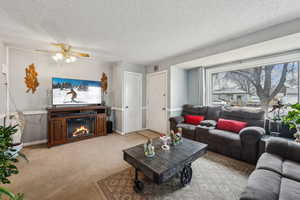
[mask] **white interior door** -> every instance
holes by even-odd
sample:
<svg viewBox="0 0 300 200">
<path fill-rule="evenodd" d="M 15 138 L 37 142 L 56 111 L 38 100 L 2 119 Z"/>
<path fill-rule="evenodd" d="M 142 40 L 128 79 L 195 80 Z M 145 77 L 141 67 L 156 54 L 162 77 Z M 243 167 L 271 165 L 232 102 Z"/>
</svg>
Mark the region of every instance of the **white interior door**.
<svg viewBox="0 0 300 200">
<path fill-rule="evenodd" d="M 147 75 L 147 125 L 148 129 L 161 133 L 166 133 L 167 131 L 167 73 L 168 72 L 164 71 L 163 72 L 159 72 L 150 74 Z"/>
<path fill-rule="evenodd" d="M 142 129 L 142 109 L 141 111 L 142 105 L 142 74 L 138 73 L 129 72 L 125 72 L 124 75 L 124 131 L 125 133 L 137 131 Z"/>
</svg>

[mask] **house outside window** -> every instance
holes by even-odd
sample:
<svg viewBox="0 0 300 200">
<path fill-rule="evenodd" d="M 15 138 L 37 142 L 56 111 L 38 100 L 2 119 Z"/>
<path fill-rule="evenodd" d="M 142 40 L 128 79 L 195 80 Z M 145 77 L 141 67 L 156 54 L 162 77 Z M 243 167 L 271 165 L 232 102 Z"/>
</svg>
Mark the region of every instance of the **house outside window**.
<svg viewBox="0 0 300 200">
<path fill-rule="evenodd" d="M 269 110 L 279 102 L 285 105 L 290 105 L 299 102 L 299 58 L 294 58 L 290 59 L 281 59 L 284 60 L 289 60 L 284 62 L 280 62 L 280 59 L 273 61 L 268 58 L 268 62 L 264 61 L 258 61 L 250 63 L 230 66 L 230 64 L 213 68 L 207 70 L 206 75 L 207 84 L 206 88 L 207 96 L 206 100 L 207 104 L 219 105 L 238 106 L 252 108 L 261 108 L 265 110 Z"/>
</svg>

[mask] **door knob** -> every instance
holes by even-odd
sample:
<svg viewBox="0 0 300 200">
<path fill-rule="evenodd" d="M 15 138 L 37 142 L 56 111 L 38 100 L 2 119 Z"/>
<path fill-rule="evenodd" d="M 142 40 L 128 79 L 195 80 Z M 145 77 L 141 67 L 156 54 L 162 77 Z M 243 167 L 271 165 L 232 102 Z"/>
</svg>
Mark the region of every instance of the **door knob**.
<svg viewBox="0 0 300 200">
<path fill-rule="evenodd" d="M 162 110 L 166 110 L 166 108 L 162 108 Z"/>
<path fill-rule="evenodd" d="M 125 106 L 126 109 L 128 109 L 128 106 Z"/>
</svg>

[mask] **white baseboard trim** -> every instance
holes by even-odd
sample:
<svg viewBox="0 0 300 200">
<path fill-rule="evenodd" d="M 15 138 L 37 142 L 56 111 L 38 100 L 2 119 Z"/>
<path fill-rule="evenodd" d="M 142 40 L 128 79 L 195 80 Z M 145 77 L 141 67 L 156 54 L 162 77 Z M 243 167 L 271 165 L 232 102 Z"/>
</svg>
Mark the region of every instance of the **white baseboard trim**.
<svg viewBox="0 0 300 200">
<path fill-rule="evenodd" d="M 45 110 L 34 110 L 30 111 L 23 111 L 23 114 L 26 115 L 36 115 L 47 114 L 47 111 Z"/>
<path fill-rule="evenodd" d="M 121 135 L 125 135 L 125 133 L 119 130 L 115 130 L 113 131 Z"/>
<path fill-rule="evenodd" d="M 25 115 L 36 115 L 47 114 L 47 111 L 45 110 L 32 110 L 30 111 L 20 111 Z M 0 113 L 0 119 L 4 118 L 6 115 L 5 113 Z M 10 115 L 16 114 L 18 112 L 11 112 Z"/>
<path fill-rule="evenodd" d="M 124 111 L 123 108 L 119 107 L 113 107 L 110 109 L 117 111 L 122 111 L 123 112 Z"/>
<path fill-rule="evenodd" d="M 41 140 L 30 142 L 24 143 L 24 147 L 29 146 L 40 144 L 42 144 L 47 143 L 47 139 L 43 140 Z"/>
<path fill-rule="evenodd" d="M 116 111 L 120 111 L 122 112 L 125 110 L 123 108 L 119 107 L 112 107 L 111 109 Z M 141 107 L 141 110 L 147 110 L 147 107 L 143 106 L 145 107 Z"/>
<path fill-rule="evenodd" d="M 132 133 L 135 133 L 141 131 L 150 130 L 147 128 L 143 128 L 136 131 L 130 132 L 128 132 L 126 133 L 119 130 L 115 130 L 113 131 L 119 134 L 124 135 Z"/>
</svg>

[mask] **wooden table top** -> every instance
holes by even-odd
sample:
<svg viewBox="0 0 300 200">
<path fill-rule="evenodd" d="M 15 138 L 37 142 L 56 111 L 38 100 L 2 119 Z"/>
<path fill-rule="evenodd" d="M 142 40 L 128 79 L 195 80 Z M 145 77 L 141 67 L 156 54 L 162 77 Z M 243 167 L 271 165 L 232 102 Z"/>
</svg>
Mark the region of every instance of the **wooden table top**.
<svg viewBox="0 0 300 200">
<path fill-rule="evenodd" d="M 162 147 L 162 142 L 159 138 L 157 139 L 153 139 L 153 144 L 155 147 L 155 157 L 146 157 L 144 154 L 144 143 L 131 148 L 122 151 L 127 155 L 125 156 L 129 156 L 133 159 L 140 165 L 145 166 L 150 169 L 157 174 L 161 174 L 166 171 L 177 166 L 177 165 L 181 165 L 186 164 L 195 160 L 206 153 L 207 149 L 207 144 L 202 143 L 198 142 L 188 139 L 184 138 L 182 143 L 175 146 L 170 146 L 170 150 L 162 150 L 161 145 Z"/>
</svg>

